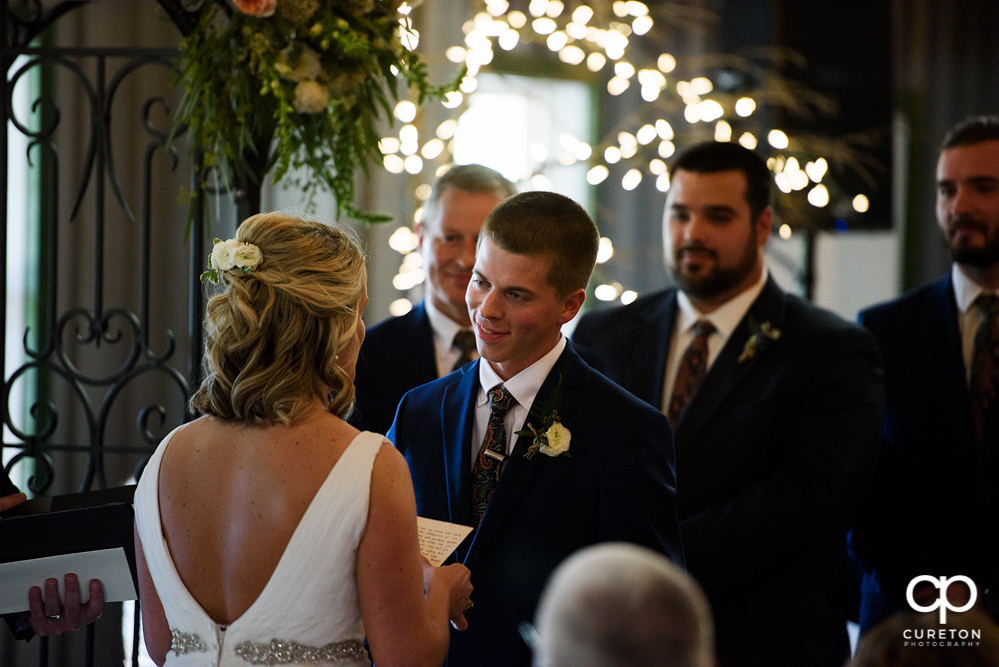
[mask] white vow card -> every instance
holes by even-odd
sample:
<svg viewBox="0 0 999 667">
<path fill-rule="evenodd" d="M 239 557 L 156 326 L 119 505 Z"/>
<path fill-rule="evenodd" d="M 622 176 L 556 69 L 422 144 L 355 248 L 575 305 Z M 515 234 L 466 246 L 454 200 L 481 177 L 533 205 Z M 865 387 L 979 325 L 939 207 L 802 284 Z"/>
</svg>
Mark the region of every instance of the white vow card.
<svg viewBox="0 0 999 667">
<path fill-rule="evenodd" d="M 439 567 L 444 561 L 472 531 L 472 527 L 455 524 L 426 518 L 418 517 L 418 531 L 421 554 L 433 565 Z"/>
<path fill-rule="evenodd" d="M 133 600 L 137 598 L 124 548 L 117 548 L 75 553 L 4 563 L 0 563 L 0 580 L 4 584 L 0 588 L 0 615 L 28 611 L 28 590 L 33 586 L 39 586 L 43 591 L 46 578 L 58 578 L 60 601 L 64 599 L 64 574 L 75 573 L 78 577 L 82 602 L 89 600 L 89 581 L 98 578 L 103 584 L 106 602 Z"/>
</svg>

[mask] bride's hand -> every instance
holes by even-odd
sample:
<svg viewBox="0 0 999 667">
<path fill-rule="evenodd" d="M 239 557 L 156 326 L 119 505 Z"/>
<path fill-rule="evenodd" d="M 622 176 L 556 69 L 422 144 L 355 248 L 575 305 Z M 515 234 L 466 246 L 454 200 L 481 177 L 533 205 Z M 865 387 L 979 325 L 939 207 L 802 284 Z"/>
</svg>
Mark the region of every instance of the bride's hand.
<svg viewBox="0 0 999 667">
<path fill-rule="evenodd" d="M 444 567 L 434 568 L 429 577 L 430 585 L 442 587 L 448 594 L 451 624 L 458 630 L 464 630 L 469 626 L 464 616 L 464 612 L 472 606 L 470 597 L 474 588 L 470 582 L 470 571 L 462 564 L 453 564 Z"/>
</svg>

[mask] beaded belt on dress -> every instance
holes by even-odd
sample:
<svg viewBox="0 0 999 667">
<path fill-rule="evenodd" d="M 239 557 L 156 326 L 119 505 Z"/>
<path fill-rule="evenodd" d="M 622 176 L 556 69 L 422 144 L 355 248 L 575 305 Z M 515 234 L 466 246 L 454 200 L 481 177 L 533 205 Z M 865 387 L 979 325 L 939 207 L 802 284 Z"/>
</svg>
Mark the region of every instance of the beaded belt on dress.
<svg viewBox="0 0 999 667">
<path fill-rule="evenodd" d="M 252 664 L 269 666 L 295 663 L 316 664 L 331 664 L 346 660 L 367 659 L 367 653 L 362 643 L 354 640 L 332 643 L 319 647 L 303 645 L 293 641 L 286 641 L 274 639 L 268 643 L 242 642 L 234 647 L 234 653 L 244 660 Z M 196 634 L 172 630 L 171 650 L 180 655 L 195 652 L 208 652 L 208 648 L 204 641 Z"/>
</svg>

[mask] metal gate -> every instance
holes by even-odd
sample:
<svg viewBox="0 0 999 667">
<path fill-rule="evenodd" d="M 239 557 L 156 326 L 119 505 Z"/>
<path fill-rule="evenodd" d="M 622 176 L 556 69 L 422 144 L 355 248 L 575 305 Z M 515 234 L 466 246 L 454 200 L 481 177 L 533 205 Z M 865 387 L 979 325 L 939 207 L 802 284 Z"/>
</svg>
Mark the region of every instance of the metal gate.
<svg viewBox="0 0 999 667">
<path fill-rule="evenodd" d="M 45 35 L 89 3 L 0 3 L 5 28 L 3 100 L 4 134 L 3 194 L 0 198 L 5 220 L 0 253 L 5 340 L 2 455 L 6 470 L 31 494 L 50 495 L 118 486 L 139 473 L 161 437 L 186 419 L 186 401 L 199 376 L 203 301 L 199 275 L 206 259 L 201 205 L 184 239 L 188 204 L 177 202 L 178 184 L 200 201 L 203 192 L 193 181 L 184 150 L 168 145 L 171 102 L 180 95 L 166 83 L 176 53 L 170 49 L 59 46 Z M 1 628 L 0 663 L 7 665 L 102 665 L 119 656 L 137 665 L 139 616 L 136 602 L 130 654 L 122 652 L 121 605 L 109 604 L 102 619 L 70 637 L 13 643 Z"/>
</svg>

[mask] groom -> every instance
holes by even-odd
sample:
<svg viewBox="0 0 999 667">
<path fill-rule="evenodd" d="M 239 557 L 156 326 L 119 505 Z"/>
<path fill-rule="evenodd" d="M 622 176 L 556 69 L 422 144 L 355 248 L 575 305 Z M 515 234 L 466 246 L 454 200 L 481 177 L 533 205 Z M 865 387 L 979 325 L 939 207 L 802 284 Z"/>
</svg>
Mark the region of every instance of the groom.
<svg viewBox="0 0 999 667">
<path fill-rule="evenodd" d="M 655 408 L 636 399 L 584 363 L 559 331 L 580 309 L 597 253 L 598 233 L 587 213 L 571 199 L 549 192 L 527 192 L 507 199 L 489 214 L 480 233 L 473 275 L 465 295 L 481 359 L 404 395 L 389 436 L 410 464 L 420 516 L 476 527 L 457 551 L 457 560 L 472 569 L 474 607 L 467 611 L 468 631 L 452 633 L 447 667 L 529 666 L 531 653 L 518 634 L 518 625 L 531 619 L 547 577 L 563 559 L 581 547 L 604 541 L 633 542 L 660 551 L 682 566 L 684 562 L 676 513 L 673 438 L 667 419 Z"/>
</svg>

